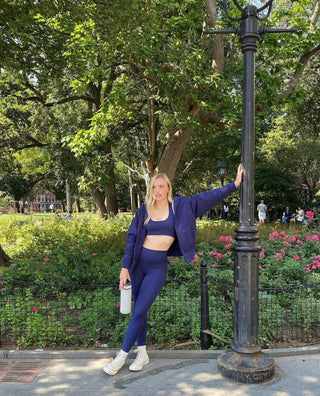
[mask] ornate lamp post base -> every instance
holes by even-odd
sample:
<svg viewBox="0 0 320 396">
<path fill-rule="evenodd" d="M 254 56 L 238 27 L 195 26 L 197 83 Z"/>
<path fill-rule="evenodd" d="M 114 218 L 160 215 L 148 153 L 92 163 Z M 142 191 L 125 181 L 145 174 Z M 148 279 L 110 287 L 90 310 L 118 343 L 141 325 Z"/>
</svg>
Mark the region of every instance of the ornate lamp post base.
<svg viewBox="0 0 320 396">
<path fill-rule="evenodd" d="M 218 357 L 218 371 L 226 378 L 242 383 L 253 384 L 265 382 L 271 379 L 275 373 L 275 365 L 274 360 L 263 352 L 252 354 L 243 354 L 230 350 L 228 350 Z"/>
</svg>

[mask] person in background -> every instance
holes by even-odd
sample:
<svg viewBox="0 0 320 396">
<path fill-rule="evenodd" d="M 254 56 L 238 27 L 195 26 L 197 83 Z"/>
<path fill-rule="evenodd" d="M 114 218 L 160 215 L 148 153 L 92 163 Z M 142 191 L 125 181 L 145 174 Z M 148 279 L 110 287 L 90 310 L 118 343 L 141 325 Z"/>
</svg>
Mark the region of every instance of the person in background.
<svg viewBox="0 0 320 396">
<path fill-rule="evenodd" d="M 259 224 L 264 224 L 266 217 L 267 207 L 264 203 L 264 200 L 261 200 L 259 205 L 257 206 L 257 210 L 258 214 Z"/>
<path fill-rule="evenodd" d="M 227 203 L 224 203 L 223 208 L 223 218 L 226 222 L 228 219 L 228 217 L 229 207 Z"/>
<path fill-rule="evenodd" d="M 299 206 L 297 210 L 296 211 L 297 214 L 296 214 L 295 218 L 297 225 L 303 225 L 304 223 L 304 210 Z"/>
<path fill-rule="evenodd" d="M 72 212 L 68 211 L 70 212 L 66 212 L 62 218 L 64 220 L 71 220 L 72 216 Z"/>
<path fill-rule="evenodd" d="M 124 364 L 128 354 L 133 345 L 137 342 L 137 357 L 129 367 L 130 371 L 139 371 L 150 362 L 146 349 L 147 323 L 147 312 L 160 292 L 166 281 L 168 265 L 167 256 L 183 256 L 186 262 L 194 260 L 196 245 L 196 219 L 200 217 L 215 205 L 237 190 L 242 181 L 242 167 L 240 163 L 235 181 L 213 190 L 206 191 L 190 197 L 173 197 L 171 184 L 169 178 L 163 173 L 156 174 L 150 181 L 146 197 L 146 203 L 138 209 L 127 233 L 127 241 L 124 252 L 120 274 L 119 289 L 122 290 L 127 283 L 131 281 L 134 305 L 130 322 L 125 335 L 122 347 L 116 357 L 102 369 L 109 375 L 116 375 Z"/>
<path fill-rule="evenodd" d="M 283 215 L 285 218 L 286 219 L 285 222 L 289 225 L 291 220 L 294 216 L 293 210 L 292 212 L 289 207 L 286 207 L 286 209 Z"/>
</svg>

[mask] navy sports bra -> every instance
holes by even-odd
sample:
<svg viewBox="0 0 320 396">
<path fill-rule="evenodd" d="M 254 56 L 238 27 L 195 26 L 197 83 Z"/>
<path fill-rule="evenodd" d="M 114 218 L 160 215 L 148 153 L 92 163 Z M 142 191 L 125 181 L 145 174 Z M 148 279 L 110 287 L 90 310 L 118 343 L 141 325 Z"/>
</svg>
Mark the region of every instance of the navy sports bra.
<svg viewBox="0 0 320 396">
<path fill-rule="evenodd" d="M 162 221 L 155 221 L 151 219 L 149 221 L 147 225 L 146 226 L 146 235 L 165 235 L 170 236 L 175 238 L 176 237 L 175 226 L 175 218 L 171 204 L 169 204 L 169 215 L 167 219 Z"/>
</svg>

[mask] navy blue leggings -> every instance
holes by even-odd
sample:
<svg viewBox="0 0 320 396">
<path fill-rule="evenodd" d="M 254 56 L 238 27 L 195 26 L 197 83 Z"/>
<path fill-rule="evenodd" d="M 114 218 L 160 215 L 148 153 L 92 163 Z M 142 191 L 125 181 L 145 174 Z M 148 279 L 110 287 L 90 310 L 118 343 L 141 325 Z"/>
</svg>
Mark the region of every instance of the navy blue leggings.
<svg viewBox="0 0 320 396">
<path fill-rule="evenodd" d="M 146 345 L 147 323 L 147 313 L 152 304 L 160 292 L 166 281 L 168 265 L 167 262 L 167 251 L 157 251 L 145 248 L 142 248 L 139 260 L 135 269 L 131 276 L 132 291 L 134 303 L 131 320 L 128 327 L 122 347 L 122 351 L 129 352 L 136 341 L 138 346 Z"/>
</svg>

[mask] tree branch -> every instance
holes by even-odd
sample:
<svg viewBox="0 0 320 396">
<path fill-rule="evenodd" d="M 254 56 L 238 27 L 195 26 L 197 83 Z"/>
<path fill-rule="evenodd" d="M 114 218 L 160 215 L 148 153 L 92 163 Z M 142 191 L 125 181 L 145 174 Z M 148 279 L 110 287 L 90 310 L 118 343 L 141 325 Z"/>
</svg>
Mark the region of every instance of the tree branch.
<svg viewBox="0 0 320 396">
<path fill-rule="evenodd" d="M 310 60 L 316 53 L 320 51 L 320 43 L 305 53 L 300 57 L 298 65 L 286 87 L 279 93 L 278 97 L 281 98 L 290 93 L 296 88 L 301 77 Z M 314 29 L 319 19 L 320 11 L 320 3 L 317 1 L 310 23 L 310 30 Z"/>
<path fill-rule="evenodd" d="M 320 42 L 319 44 L 309 51 L 304 54 L 300 57 L 299 63 L 290 80 L 287 85 L 283 90 L 279 92 L 278 98 L 282 98 L 295 90 L 303 73 L 307 66 L 310 60 L 316 53 L 320 51 Z"/>
</svg>

